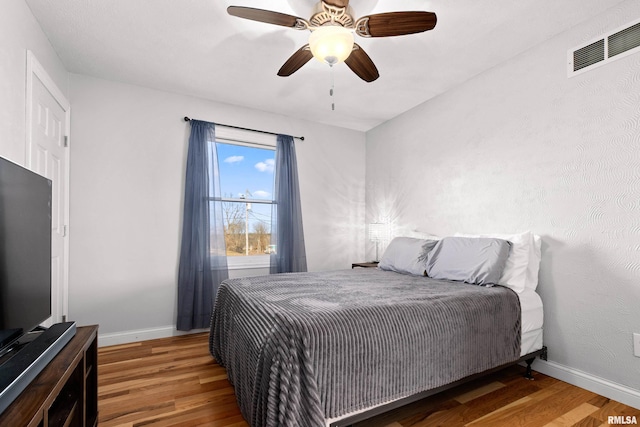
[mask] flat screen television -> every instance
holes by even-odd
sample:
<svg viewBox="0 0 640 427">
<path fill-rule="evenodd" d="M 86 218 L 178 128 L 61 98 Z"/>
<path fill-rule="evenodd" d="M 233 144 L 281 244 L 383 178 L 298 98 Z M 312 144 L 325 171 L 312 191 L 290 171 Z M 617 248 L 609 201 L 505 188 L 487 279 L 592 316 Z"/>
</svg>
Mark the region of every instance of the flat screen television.
<svg viewBox="0 0 640 427">
<path fill-rule="evenodd" d="M 76 331 L 75 322 L 57 323 L 48 328 L 36 328 L 51 316 L 52 284 L 52 182 L 42 176 L 0 157 L 0 413 L 7 409 L 36 377 L 74 336 Z"/>
<path fill-rule="evenodd" d="M 51 316 L 51 266 L 52 186 L 51 181 L 27 169 L 0 157 L 0 355 L 13 345 L 21 336 L 29 332 Z"/>
</svg>

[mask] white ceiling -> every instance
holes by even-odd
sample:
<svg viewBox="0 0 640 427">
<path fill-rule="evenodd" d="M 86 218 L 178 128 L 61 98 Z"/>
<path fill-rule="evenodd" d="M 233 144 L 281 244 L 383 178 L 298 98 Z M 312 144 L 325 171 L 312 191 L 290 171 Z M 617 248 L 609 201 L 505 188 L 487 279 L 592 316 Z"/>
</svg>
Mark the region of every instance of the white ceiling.
<svg viewBox="0 0 640 427">
<path fill-rule="evenodd" d="M 86 75 L 214 100 L 357 130 L 366 131 L 577 24 L 598 14 L 624 0 L 350 0 L 356 17 L 374 13 L 405 10 L 425 10 L 437 13 L 438 23 L 433 31 L 406 36 L 356 40 L 372 58 L 380 73 L 380 78 L 372 83 L 363 82 L 342 63 L 333 68 L 336 110 L 332 112 L 329 92 L 333 72 L 328 66 L 312 60 L 290 77 L 278 77 L 277 71 L 293 52 L 306 43 L 309 33 L 229 16 L 225 9 L 230 5 L 249 6 L 309 18 L 314 0 L 25 0 L 56 50 L 68 71 Z"/>
</svg>

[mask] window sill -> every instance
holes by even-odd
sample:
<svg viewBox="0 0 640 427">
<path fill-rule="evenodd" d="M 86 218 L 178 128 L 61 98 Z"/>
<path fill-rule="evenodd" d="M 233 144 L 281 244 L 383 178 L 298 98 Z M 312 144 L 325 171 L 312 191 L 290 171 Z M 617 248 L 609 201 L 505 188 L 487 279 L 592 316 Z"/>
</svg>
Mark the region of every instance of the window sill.
<svg viewBox="0 0 640 427">
<path fill-rule="evenodd" d="M 252 256 L 239 256 L 227 257 L 228 270 L 256 269 L 267 268 L 271 267 L 270 266 L 270 255 L 254 255 Z"/>
</svg>

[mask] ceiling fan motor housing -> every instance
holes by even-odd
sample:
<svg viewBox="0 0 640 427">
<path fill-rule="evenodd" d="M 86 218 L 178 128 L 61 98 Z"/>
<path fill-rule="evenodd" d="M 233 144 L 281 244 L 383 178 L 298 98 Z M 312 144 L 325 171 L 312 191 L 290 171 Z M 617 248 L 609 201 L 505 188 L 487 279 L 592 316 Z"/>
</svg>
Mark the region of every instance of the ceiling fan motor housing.
<svg viewBox="0 0 640 427">
<path fill-rule="evenodd" d="M 350 6 L 344 7 L 336 7 L 320 1 L 315 7 L 312 15 L 309 21 L 311 26 L 318 27 L 322 26 L 328 23 L 337 24 L 347 28 L 353 28 L 354 24 L 353 14 L 353 10 Z"/>
</svg>

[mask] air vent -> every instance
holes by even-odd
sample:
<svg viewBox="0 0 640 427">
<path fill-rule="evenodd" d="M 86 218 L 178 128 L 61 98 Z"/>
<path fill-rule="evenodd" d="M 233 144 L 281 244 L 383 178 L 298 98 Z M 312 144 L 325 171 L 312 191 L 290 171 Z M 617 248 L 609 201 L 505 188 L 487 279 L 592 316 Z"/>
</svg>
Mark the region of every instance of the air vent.
<svg viewBox="0 0 640 427">
<path fill-rule="evenodd" d="M 571 77 L 594 68 L 595 68 L 633 53 L 640 52 L 640 20 L 633 23 L 603 35 L 603 36 L 586 44 L 570 50 L 568 53 L 568 76 Z"/>
<path fill-rule="evenodd" d="M 573 52 L 573 70 L 574 72 L 602 61 L 605 59 L 605 47 L 604 38 Z"/>
<path fill-rule="evenodd" d="M 614 34 L 608 37 L 608 55 L 610 58 L 636 48 L 640 46 L 640 23 L 638 23 Z"/>
</svg>

